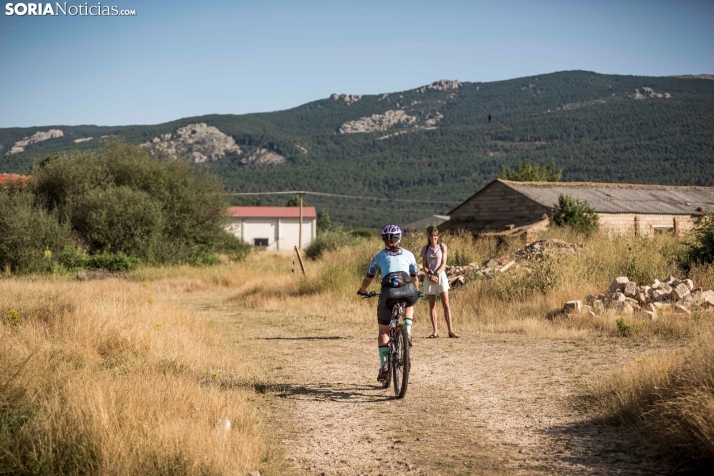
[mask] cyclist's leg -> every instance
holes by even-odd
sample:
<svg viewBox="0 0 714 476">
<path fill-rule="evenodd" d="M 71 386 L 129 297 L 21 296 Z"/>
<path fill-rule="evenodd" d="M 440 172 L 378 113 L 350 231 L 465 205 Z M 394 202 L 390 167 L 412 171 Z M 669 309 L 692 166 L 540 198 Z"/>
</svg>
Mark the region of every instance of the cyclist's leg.
<svg viewBox="0 0 714 476">
<path fill-rule="evenodd" d="M 388 291 L 388 289 L 383 289 L 378 301 L 377 308 L 378 332 L 378 349 L 380 360 L 380 377 L 386 376 L 385 368 L 387 363 L 389 336 L 391 313 L 386 307 L 386 302 Z"/>
</svg>

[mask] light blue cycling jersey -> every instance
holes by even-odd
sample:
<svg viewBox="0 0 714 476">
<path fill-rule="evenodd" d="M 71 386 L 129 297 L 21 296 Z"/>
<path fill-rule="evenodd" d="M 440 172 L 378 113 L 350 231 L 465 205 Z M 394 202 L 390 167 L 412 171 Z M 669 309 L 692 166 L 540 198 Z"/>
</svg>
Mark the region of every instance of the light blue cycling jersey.
<svg viewBox="0 0 714 476">
<path fill-rule="evenodd" d="M 379 268 L 383 277 L 390 273 L 397 272 L 408 272 L 411 277 L 417 276 L 418 270 L 417 264 L 413 254 L 408 250 L 401 248 L 397 251 L 393 251 L 386 249 L 381 251 L 374 257 L 369 266 L 367 273 L 367 277 L 372 278 L 377 274 Z"/>
</svg>

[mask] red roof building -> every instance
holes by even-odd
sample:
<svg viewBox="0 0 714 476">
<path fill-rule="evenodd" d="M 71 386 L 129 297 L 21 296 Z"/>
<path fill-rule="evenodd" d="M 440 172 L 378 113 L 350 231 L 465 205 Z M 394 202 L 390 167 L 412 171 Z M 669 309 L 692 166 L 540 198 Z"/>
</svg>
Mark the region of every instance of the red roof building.
<svg viewBox="0 0 714 476">
<path fill-rule="evenodd" d="M 253 246 L 273 250 L 292 250 L 295 246 L 306 247 L 313 241 L 316 235 L 316 223 L 317 215 L 314 207 L 302 207 L 302 225 L 300 221 L 300 207 L 239 206 L 228 207 L 228 223 L 226 230 Z"/>
<path fill-rule="evenodd" d="M 30 177 L 28 176 L 17 174 L 0 174 L 0 185 L 4 186 L 13 183 L 19 183 L 24 185 L 29 181 Z"/>
<path fill-rule="evenodd" d="M 300 207 L 255 206 L 234 206 L 228 208 L 229 216 L 235 218 L 261 218 L 265 217 L 276 218 L 299 218 L 300 214 Z M 303 207 L 303 219 L 308 218 L 317 219 L 315 207 Z"/>
</svg>

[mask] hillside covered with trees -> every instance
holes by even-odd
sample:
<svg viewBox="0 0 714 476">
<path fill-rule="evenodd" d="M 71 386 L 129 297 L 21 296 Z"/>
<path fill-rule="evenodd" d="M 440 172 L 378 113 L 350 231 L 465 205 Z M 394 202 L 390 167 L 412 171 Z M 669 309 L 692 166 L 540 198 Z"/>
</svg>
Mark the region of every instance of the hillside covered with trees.
<svg viewBox="0 0 714 476">
<path fill-rule="evenodd" d="M 201 122 L 216 129 L 236 143 L 231 152 L 195 164 L 223 177 L 227 189 L 237 192 L 300 190 L 371 197 L 364 199 L 306 196 L 306 203 L 328 211 L 332 219 L 351 227 L 362 226 L 376 228 L 387 222 L 407 223 L 433 213 L 445 213 L 495 177 L 504 166 L 517 164 L 527 157 L 536 164 L 556 164 L 563 169 L 562 180 L 645 183 L 713 186 L 714 178 L 714 81 L 708 79 L 603 75 L 579 70 L 488 83 L 443 81 L 408 91 L 366 96 L 335 95 L 285 111 L 242 115 L 214 115 L 186 118 L 160 125 L 109 127 L 85 126 L 53 126 L 0 129 L 0 172 L 27 173 L 32 165 L 52 154 L 75 149 L 96 149 L 104 136 L 118 136 L 129 144 L 147 144 Z M 47 130 L 62 130 L 62 136 L 34 142 L 27 139 Z M 257 197 L 264 204 L 284 204 L 289 196 Z"/>
</svg>

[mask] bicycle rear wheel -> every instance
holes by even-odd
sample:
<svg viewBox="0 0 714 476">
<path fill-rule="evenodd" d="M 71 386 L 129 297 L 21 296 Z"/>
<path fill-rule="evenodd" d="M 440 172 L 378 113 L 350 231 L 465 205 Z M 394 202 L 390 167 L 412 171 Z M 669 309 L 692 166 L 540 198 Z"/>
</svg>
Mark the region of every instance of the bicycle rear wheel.
<svg viewBox="0 0 714 476">
<path fill-rule="evenodd" d="M 408 336 L 406 326 L 402 323 L 397 327 L 394 345 L 394 352 L 392 358 L 392 369 L 394 384 L 394 393 L 397 398 L 403 398 L 407 390 L 410 367 L 410 362 Z"/>
</svg>

